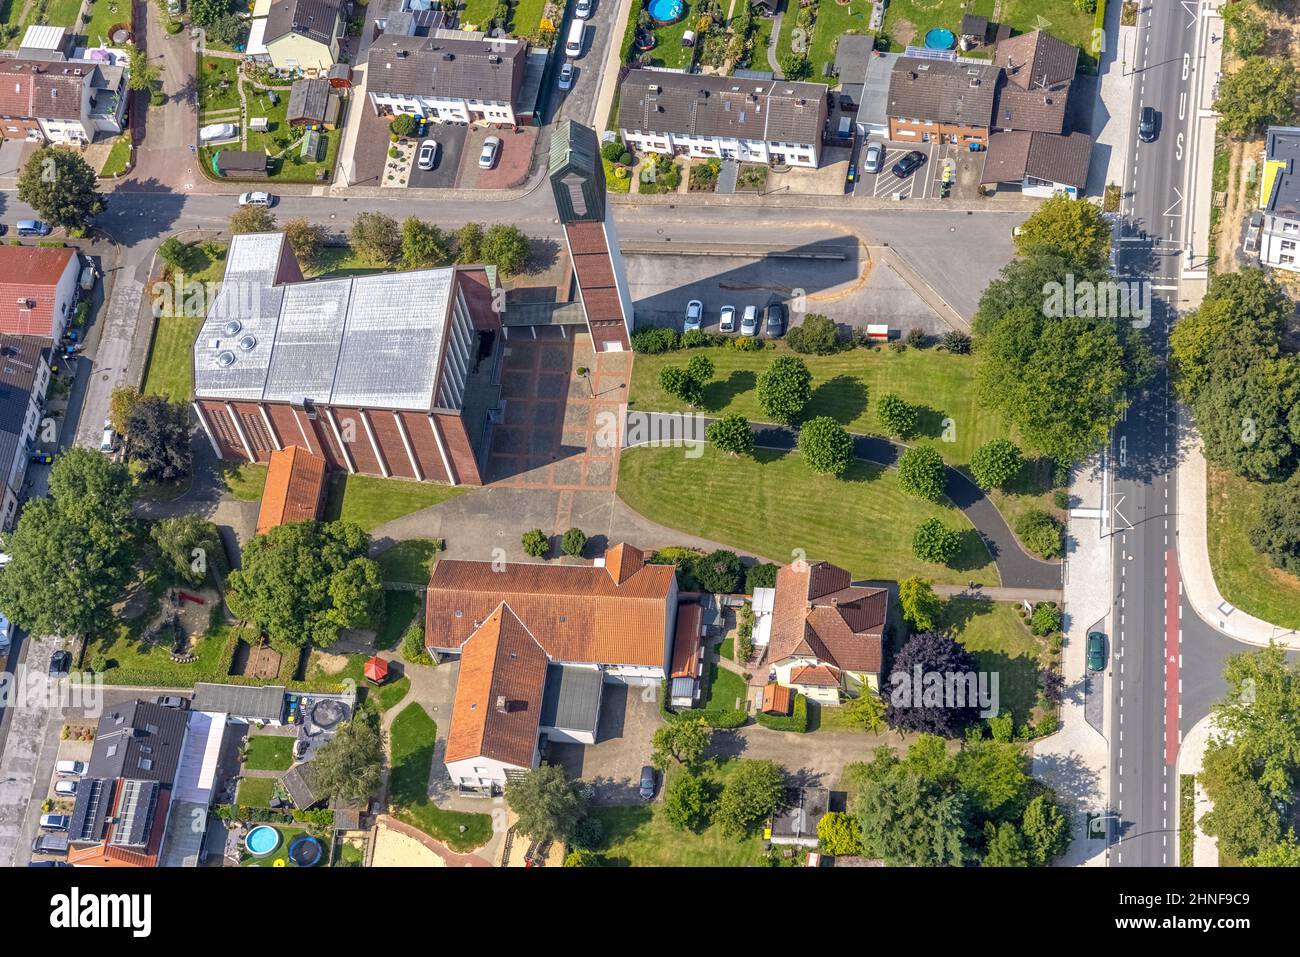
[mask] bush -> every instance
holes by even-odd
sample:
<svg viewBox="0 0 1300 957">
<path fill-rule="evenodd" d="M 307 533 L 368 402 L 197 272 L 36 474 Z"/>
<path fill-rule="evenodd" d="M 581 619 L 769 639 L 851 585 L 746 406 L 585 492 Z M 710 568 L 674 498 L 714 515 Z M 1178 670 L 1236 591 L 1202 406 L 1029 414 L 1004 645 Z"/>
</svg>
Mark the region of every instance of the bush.
<svg viewBox="0 0 1300 957">
<path fill-rule="evenodd" d="M 1044 558 L 1053 559 L 1059 557 L 1063 549 L 1062 530 L 1058 522 L 1047 512 L 1037 509 L 1033 509 L 1026 512 L 1017 520 L 1015 529 L 1016 533 L 1026 548 Z"/>
<path fill-rule="evenodd" d="M 541 530 L 535 528 L 524 533 L 521 539 L 521 544 L 525 553 L 531 557 L 537 558 L 544 557 L 549 551 L 549 539 Z"/>
<path fill-rule="evenodd" d="M 424 639 L 424 629 L 421 617 L 418 613 L 416 617 L 403 633 L 401 640 L 401 652 L 403 660 L 409 663 L 429 665 L 433 664 L 432 658 L 425 646 Z"/>
<path fill-rule="evenodd" d="M 713 593 L 734 594 L 739 592 L 743 581 L 743 566 L 735 552 L 719 549 L 697 559 L 693 568 L 702 590 Z"/>
<path fill-rule="evenodd" d="M 862 854 L 861 833 L 857 820 L 850 814 L 842 812 L 827 812 L 818 822 L 819 851 L 835 856 L 855 856 Z"/>
<path fill-rule="evenodd" d="M 852 461 L 854 449 L 853 439 L 837 421 L 827 415 L 812 419 L 803 425 L 798 435 L 798 447 L 810 469 L 817 473 L 838 476 L 845 472 Z"/>
<path fill-rule="evenodd" d="M 158 107 L 165 105 L 168 101 L 168 97 L 166 93 L 159 89 L 155 89 L 150 93 L 149 101 L 151 106 Z"/>
<path fill-rule="evenodd" d="M 919 524 L 914 531 L 912 546 L 914 556 L 921 561 L 945 565 L 956 555 L 961 545 L 961 532 L 947 527 L 939 518 L 930 518 Z"/>
<path fill-rule="evenodd" d="M 690 330 L 682 333 L 678 341 L 678 347 L 683 349 L 700 347 L 719 346 L 726 344 L 728 337 L 720 334 L 706 332 L 702 330 Z"/>
<path fill-rule="evenodd" d="M 417 121 L 415 116 L 410 114 L 398 114 L 390 123 L 390 132 L 400 138 L 409 136 L 414 133 L 417 125 Z"/>
<path fill-rule="evenodd" d="M 806 364 L 795 356 L 781 355 L 774 359 L 765 371 L 757 377 L 757 397 L 760 409 L 774 421 L 783 424 L 790 424 L 796 421 L 802 413 L 811 396 L 811 374 Z"/>
<path fill-rule="evenodd" d="M 1053 492 L 1053 503 L 1058 509 L 1069 510 L 1071 502 L 1071 497 L 1068 491 L 1064 489 L 1058 489 Z"/>
<path fill-rule="evenodd" d="M 779 566 L 769 563 L 762 563 L 751 566 L 746 570 L 745 587 L 747 593 L 752 594 L 755 588 L 763 587 L 768 588 L 774 587 Z"/>
<path fill-rule="evenodd" d="M 613 140 L 602 145 L 601 150 L 602 157 L 609 162 L 614 163 L 619 163 L 625 152 L 625 146 L 621 141 Z"/>
<path fill-rule="evenodd" d="M 1062 624 L 1062 613 L 1054 601 L 1040 601 L 1034 605 L 1030 621 L 1030 627 L 1033 634 L 1037 636 L 1045 636 L 1060 631 Z"/>
<path fill-rule="evenodd" d="M 905 338 L 906 345 L 916 349 L 923 349 L 929 346 L 930 342 L 930 337 L 921 328 L 912 328 L 907 334 Z"/>
<path fill-rule="evenodd" d="M 577 558 L 581 557 L 587 542 L 587 537 L 581 529 L 574 527 L 567 530 L 562 537 L 561 548 L 564 554 Z"/>
<path fill-rule="evenodd" d="M 754 438 L 750 425 L 742 414 L 735 412 L 730 412 L 709 424 L 706 430 L 706 440 L 716 448 L 731 455 L 752 455 L 754 450 Z"/>
<path fill-rule="evenodd" d="M 678 333 L 673 329 L 665 327 L 649 327 L 636 330 L 631 335 L 632 348 L 636 352 L 647 354 L 660 354 L 674 350 L 679 347 Z"/>
<path fill-rule="evenodd" d="M 901 438 L 906 438 L 915 430 L 918 416 L 917 409 L 894 393 L 886 393 L 878 399 L 876 411 L 877 418 L 887 434 Z"/>
<path fill-rule="evenodd" d="M 791 716 L 781 716 L 769 715 L 759 711 L 756 715 L 756 720 L 763 727 L 776 731 L 803 733 L 807 731 L 808 718 L 807 699 L 802 693 L 796 693 Z"/>
<path fill-rule="evenodd" d="M 753 352 L 762 351 L 766 346 L 762 340 L 756 337 L 746 336 L 738 336 L 731 339 L 731 347 L 737 351 L 748 352 Z"/>
<path fill-rule="evenodd" d="M 1019 473 L 1023 466 L 1020 449 L 1007 439 L 994 439 L 977 448 L 972 455 L 969 467 L 972 475 L 979 486 L 985 490 L 1002 487 Z"/>
<path fill-rule="evenodd" d="M 918 446 L 907 449 L 900 458 L 898 465 L 900 489 L 907 493 L 932 501 L 939 501 L 945 493 L 946 483 L 945 467 L 941 455 L 930 446 Z"/>
<path fill-rule="evenodd" d="M 570 838 L 572 844 L 579 849 L 592 850 L 599 848 L 604 841 L 604 832 L 603 825 L 599 818 L 587 816 L 578 821 Z"/>
<path fill-rule="evenodd" d="M 801 324 L 790 329 L 786 336 L 786 343 L 793 351 L 806 354 L 829 354 L 839 351 L 843 344 L 838 328 L 834 321 L 825 315 L 810 313 L 805 316 Z"/>
<path fill-rule="evenodd" d="M 941 339 L 941 346 L 951 353 L 964 355 L 971 353 L 972 339 L 970 335 L 961 331 L 952 330 L 944 334 Z"/>
</svg>

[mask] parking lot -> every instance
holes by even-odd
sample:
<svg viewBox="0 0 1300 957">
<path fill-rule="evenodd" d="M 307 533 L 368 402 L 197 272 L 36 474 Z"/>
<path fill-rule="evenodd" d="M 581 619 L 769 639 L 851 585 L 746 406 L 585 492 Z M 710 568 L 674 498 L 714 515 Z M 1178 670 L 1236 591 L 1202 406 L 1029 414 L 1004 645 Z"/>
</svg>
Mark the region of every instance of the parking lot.
<svg viewBox="0 0 1300 957">
<path fill-rule="evenodd" d="M 416 164 L 412 167 L 408 183 L 409 187 L 432 188 L 450 188 L 455 187 L 469 129 L 468 124 L 458 123 L 443 123 L 430 126 L 424 139 L 435 139 L 439 145 L 437 160 L 433 170 L 422 170 Z"/>
<path fill-rule="evenodd" d="M 951 168 L 951 198 L 968 198 L 976 195 L 983 168 L 984 152 L 972 153 L 963 145 L 946 143 L 908 143 L 888 141 L 881 171 L 875 175 L 864 172 L 866 141 L 859 148 L 857 159 L 859 178 L 854 190 L 854 196 L 882 199 L 939 199 L 945 164 Z M 901 181 L 892 171 L 892 166 L 913 150 L 917 150 L 926 156 L 925 164 Z"/>
</svg>

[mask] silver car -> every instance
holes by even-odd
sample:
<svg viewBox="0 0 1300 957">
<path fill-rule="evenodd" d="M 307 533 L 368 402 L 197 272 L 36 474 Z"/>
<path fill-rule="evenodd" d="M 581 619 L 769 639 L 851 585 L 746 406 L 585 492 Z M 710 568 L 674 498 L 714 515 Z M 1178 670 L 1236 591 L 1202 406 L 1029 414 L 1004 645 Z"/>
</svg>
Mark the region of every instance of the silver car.
<svg viewBox="0 0 1300 957">
<path fill-rule="evenodd" d="M 490 169 L 495 165 L 501 146 L 502 142 L 500 138 L 495 136 L 490 136 L 485 139 L 478 160 L 478 166 L 482 169 Z"/>
<path fill-rule="evenodd" d="M 872 174 L 879 173 L 883 165 L 885 153 L 883 144 L 877 141 L 870 142 L 865 150 L 863 168 L 865 173 Z"/>
<path fill-rule="evenodd" d="M 417 161 L 418 169 L 425 170 L 432 170 L 436 164 L 438 154 L 439 146 L 438 142 L 433 139 L 427 139 L 422 142 L 419 151 Z"/>
<path fill-rule="evenodd" d="M 558 76 L 558 88 L 563 91 L 567 91 L 572 87 L 575 70 L 572 63 L 566 61 L 561 67 Z"/>
</svg>

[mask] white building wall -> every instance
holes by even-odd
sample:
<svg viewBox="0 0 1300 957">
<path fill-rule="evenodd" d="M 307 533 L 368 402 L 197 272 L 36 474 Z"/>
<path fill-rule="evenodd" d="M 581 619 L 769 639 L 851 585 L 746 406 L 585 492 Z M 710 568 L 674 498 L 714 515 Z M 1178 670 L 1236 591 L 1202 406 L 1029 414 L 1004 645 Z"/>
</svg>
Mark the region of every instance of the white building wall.
<svg viewBox="0 0 1300 957">
<path fill-rule="evenodd" d="M 1260 252 L 1260 260 L 1262 264 L 1294 272 L 1300 271 L 1300 220 L 1293 220 L 1266 214 L 1264 226 L 1261 231 Z"/>
<path fill-rule="evenodd" d="M 744 162 L 769 163 L 777 155 L 790 165 L 813 168 L 818 165 L 818 144 L 790 144 L 774 141 L 747 140 L 686 134 L 645 131 L 631 131 L 624 129 L 619 131 L 624 142 L 642 152 L 674 153 L 681 151 L 694 158 L 732 158 Z"/>
<path fill-rule="evenodd" d="M 487 757 L 480 756 L 448 763 L 446 767 L 453 784 L 476 788 L 484 788 L 492 786 L 504 788 L 506 784 L 508 771 L 528 769 Z"/>
<path fill-rule="evenodd" d="M 507 102 L 470 100 L 429 95 L 403 96 L 371 92 L 369 97 L 376 107 L 388 107 L 395 112 L 421 116 L 434 122 L 465 122 L 480 121 L 489 123 L 515 125 L 517 120 L 511 104 Z"/>
</svg>

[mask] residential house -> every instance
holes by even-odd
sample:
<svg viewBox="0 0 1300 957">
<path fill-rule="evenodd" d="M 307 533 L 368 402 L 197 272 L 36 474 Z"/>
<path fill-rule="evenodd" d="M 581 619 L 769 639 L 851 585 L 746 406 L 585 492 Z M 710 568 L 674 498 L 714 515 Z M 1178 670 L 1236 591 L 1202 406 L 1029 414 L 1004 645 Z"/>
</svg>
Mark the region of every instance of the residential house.
<svg viewBox="0 0 1300 957">
<path fill-rule="evenodd" d="M 649 69 L 631 70 L 619 87 L 618 128 L 624 142 L 640 151 L 817 168 L 827 115 L 827 88 L 824 84 L 683 73 Z"/>
<path fill-rule="evenodd" d="M 78 290 L 77 284 L 82 263 L 75 249 L 0 245 L 0 333 L 18 336 L 34 336 L 53 341 L 59 340 L 74 309 Z"/>
<path fill-rule="evenodd" d="M 521 97 L 527 66 L 527 43 L 522 40 L 465 35 L 439 30 L 432 36 L 412 36 L 384 33 L 368 47 L 366 92 L 375 111 L 421 116 L 432 122 L 478 122 L 507 125 L 519 124 L 524 107 Z"/>
<path fill-rule="evenodd" d="M 935 140 L 963 145 L 987 143 L 999 71 L 997 67 L 986 61 L 953 57 L 947 60 L 902 56 L 895 61 L 888 89 L 887 111 L 890 140 L 924 142 Z"/>
<path fill-rule="evenodd" d="M 501 314 L 493 308 L 495 269 L 463 266 L 306 281 L 282 232 L 233 236 L 228 250 L 224 278 L 194 345 L 195 408 L 202 427 L 220 458 L 269 463 L 273 452 L 297 445 L 325 460 L 331 470 L 454 484 L 483 484 L 481 467 L 491 411 L 500 404 Z"/>
<path fill-rule="evenodd" d="M 258 535 L 284 524 L 317 520 L 323 503 L 326 487 L 326 461 L 322 456 L 315 455 L 297 444 L 272 452 L 261 499 L 256 529 Z"/>
<path fill-rule="evenodd" d="M 767 659 L 776 673 L 776 682 L 826 705 L 838 705 L 841 691 L 864 685 L 879 689 L 883 639 L 888 613 L 888 592 L 882 588 L 853 586 L 848 572 L 827 562 L 800 562 L 781 567 L 777 574 Z"/>
<path fill-rule="evenodd" d="M 309 76 L 327 73 L 339 58 L 339 40 L 345 31 L 344 0 L 256 0 L 245 54 L 256 59 L 268 60 L 277 69 L 288 72 L 302 72 Z"/>
<path fill-rule="evenodd" d="M 703 653 L 702 636 L 702 608 L 700 604 L 693 602 L 678 605 L 676 629 L 670 675 L 669 704 L 673 707 L 695 708 L 701 704 L 707 666 Z"/>
<path fill-rule="evenodd" d="M 31 452 L 36 445 L 41 426 L 46 392 L 50 379 L 50 341 L 45 338 L 0 334 L 0 467 L 3 483 L 0 493 L 0 530 L 8 531 L 15 520 Z"/>
<path fill-rule="evenodd" d="M 1078 132 L 1061 135 L 1042 132 L 1014 131 L 992 134 L 981 180 L 987 185 L 1006 183 L 1018 184 L 1025 195 L 1048 197 L 1062 191 L 1074 199 L 1086 186 L 1093 142 L 1089 134 Z"/>
<path fill-rule="evenodd" d="M 827 788 L 808 786 L 788 788 L 782 805 L 773 816 L 768 829 L 771 844 L 816 848 L 820 845 L 816 826 L 828 811 L 830 793 Z"/>
<path fill-rule="evenodd" d="M 649 684 L 662 681 L 669 673 L 678 614 L 674 566 L 646 564 L 644 552 L 628 544 L 616 544 L 590 566 L 443 560 L 435 565 L 426 594 L 426 645 L 433 654 L 460 656 L 460 668 L 444 759 L 451 780 L 463 790 L 490 793 L 503 789 L 510 775 L 537 766 L 543 739 L 594 743 L 604 683 Z"/>
<path fill-rule="evenodd" d="M 1300 127 L 1271 127 L 1266 134 L 1265 157 L 1259 202 L 1263 215 L 1259 238 L 1259 254 L 1261 264 L 1294 272 L 1300 270 L 1297 244 L 1300 238 Z"/>
<path fill-rule="evenodd" d="M 126 69 L 112 51 L 95 51 L 104 53 L 105 60 L 60 60 L 44 58 L 24 58 L 0 59 L 0 132 L 6 138 L 69 144 L 90 143 L 101 133 L 116 135 L 124 129 L 127 98 L 125 89 Z"/>
</svg>

